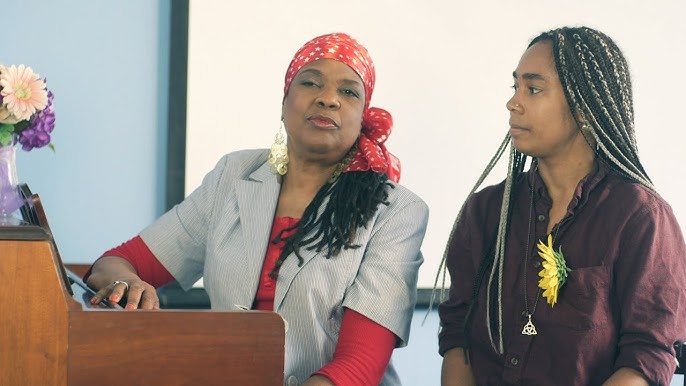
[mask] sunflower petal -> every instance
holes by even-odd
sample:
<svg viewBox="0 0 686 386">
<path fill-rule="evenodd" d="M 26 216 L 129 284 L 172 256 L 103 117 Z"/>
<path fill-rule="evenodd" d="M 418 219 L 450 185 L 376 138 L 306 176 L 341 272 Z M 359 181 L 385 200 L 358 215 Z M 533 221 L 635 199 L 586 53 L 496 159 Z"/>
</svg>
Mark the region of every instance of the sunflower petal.
<svg viewBox="0 0 686 386">
<path fill-rule="evenodd" d="M 554 249 L 552 235 L 549 233 L 546 244 L 539 240 L 537 246 L 539 255 L 542 259 L 542 268 L 538 275 L 541 279 L 537 282 L 540 289 L 544 290 L 543 295 L 546 299 L 547 303 L 553 306 L 556 304 L 560 288 L 564 285 L 571 269 L 567 267 L 561 247 L 556 252 Z"/>
</svg>

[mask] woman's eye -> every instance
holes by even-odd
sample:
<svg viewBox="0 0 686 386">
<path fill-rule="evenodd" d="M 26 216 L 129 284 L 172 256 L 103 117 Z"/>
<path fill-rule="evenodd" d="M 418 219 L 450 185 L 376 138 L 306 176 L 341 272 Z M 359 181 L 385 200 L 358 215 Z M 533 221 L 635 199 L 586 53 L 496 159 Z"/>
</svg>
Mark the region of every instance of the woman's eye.
<svg viewBox="0 0 686 386">
<path fill-rule="evenodd" d="M 514 84 L 510 87 L 516 92 L 518 89 L 519 88 L 517 84 Z"/>
<path fill-rule="evenodd" d="M 304 80 L 300 82 L 301 85 L 309 87 L 317 86 L 317 85 L 314 81 L 308 80 Z"/>
<path fill-rule="evenodd" d="M 531 94 L 536 94 L 542 91 L 540 88 L 534 87 L 529 87 L 529 90 Z"/>
<path fill-rule="evenodd" d="M 340 91 L 345 95 L 357 98 L 359 97 L 359 95 L 355 90 L 349 89 L 344 89 Z"/>
</svg>

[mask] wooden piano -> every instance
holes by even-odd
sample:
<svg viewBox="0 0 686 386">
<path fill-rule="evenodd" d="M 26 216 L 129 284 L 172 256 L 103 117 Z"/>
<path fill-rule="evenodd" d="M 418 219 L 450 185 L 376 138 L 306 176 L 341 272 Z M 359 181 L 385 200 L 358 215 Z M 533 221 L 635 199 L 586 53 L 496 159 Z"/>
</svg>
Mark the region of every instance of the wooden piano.
<svg viewBox="0 0 686 386">
<path fill-rule="evenodd" d="M 26 224 L 0 227 L 0 385 L 99 385 L 284 385 L 284 320 L 275 312 L 255 311 L 173 310 L 143 310 L 125 311 L 117 306 L 111 308 L 104 304 L 93 306 L 88 302 L 93 292 L 84 285 L 77 276 L 64 267 L 38 197 L 24 185 L 22 190 L 26 200 L 22 212 Z"/>
</svg>

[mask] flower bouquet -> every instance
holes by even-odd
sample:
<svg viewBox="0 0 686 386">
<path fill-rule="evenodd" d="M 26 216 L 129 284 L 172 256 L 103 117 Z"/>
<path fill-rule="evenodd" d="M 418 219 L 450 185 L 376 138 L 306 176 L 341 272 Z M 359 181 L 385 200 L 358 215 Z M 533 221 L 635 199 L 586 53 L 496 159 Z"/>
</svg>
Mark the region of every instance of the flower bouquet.
<svg viewBox="0 0 686 386">
<path fill-rule="evenodd" d="M 4 66 L 0 64 L 0 223 L 4 217 L 11 216 L 22 204 L 22 200 L 17 188 L 18 183 L 16 169 L 16 149 L 20 144 L 22 149 L 26 151 L 47 146 L 54 150 L 50 135 L 55 125 L 55 117 L 53 107 L 53 93 L 47 90 L 46 81 L 40 78 L 31 68 L 24 65 Z"/>
</svg>

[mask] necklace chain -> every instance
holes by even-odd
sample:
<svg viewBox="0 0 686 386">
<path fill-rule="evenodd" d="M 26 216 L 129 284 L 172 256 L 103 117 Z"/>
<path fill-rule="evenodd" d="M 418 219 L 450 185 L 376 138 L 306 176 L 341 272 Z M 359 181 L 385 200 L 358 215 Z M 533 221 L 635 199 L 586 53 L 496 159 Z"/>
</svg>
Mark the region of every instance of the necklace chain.
<svg viewBox="0 0 686 386">
<path fill-rule="evenodd" d="M 533 212 L 534 198 L 534 189 L 533 184 L 530 188 L 530 201 L 527 236 L 526 247 L 524 257 L 524 289 L 525 311 L 528 321 L 525 325 L 522 331 L 522 335 L 537 335 L 537 331 L 532 321 L 532 317 L 537 307 L 538 302 L 540 298 L 541 290 L 542 289 L 538 288 L 535 301 L 531 312 L 529 312 L 528 289 L 528 283 L 527 276 L 528 266 L 527 262 L 529 258 L 529 250 L 530 244 Z"/>
<path fill-rule="evenodd" d="M 535 301 L 530 313 L 529 310 L 527 273 L 528 269 L 529 251 L 530 244 L 534 202 L 534 188 L 533 183 L 530 189 L 530 202 L 527 237 L 524 263 L 524 289 L 525 311 L 528 320 L 522 331 L 522 335 L 537 335 L 537 331 L 532 321 L 533 314 L 534 314 L 541 296 L 541 287 L 538 288 Z M 555 230 L 552 241 L 554 243 L 561 224 L 559 222 L 555 228 Z M 533 172 L 537 173 L 537 167 Z"/>
</svg>

